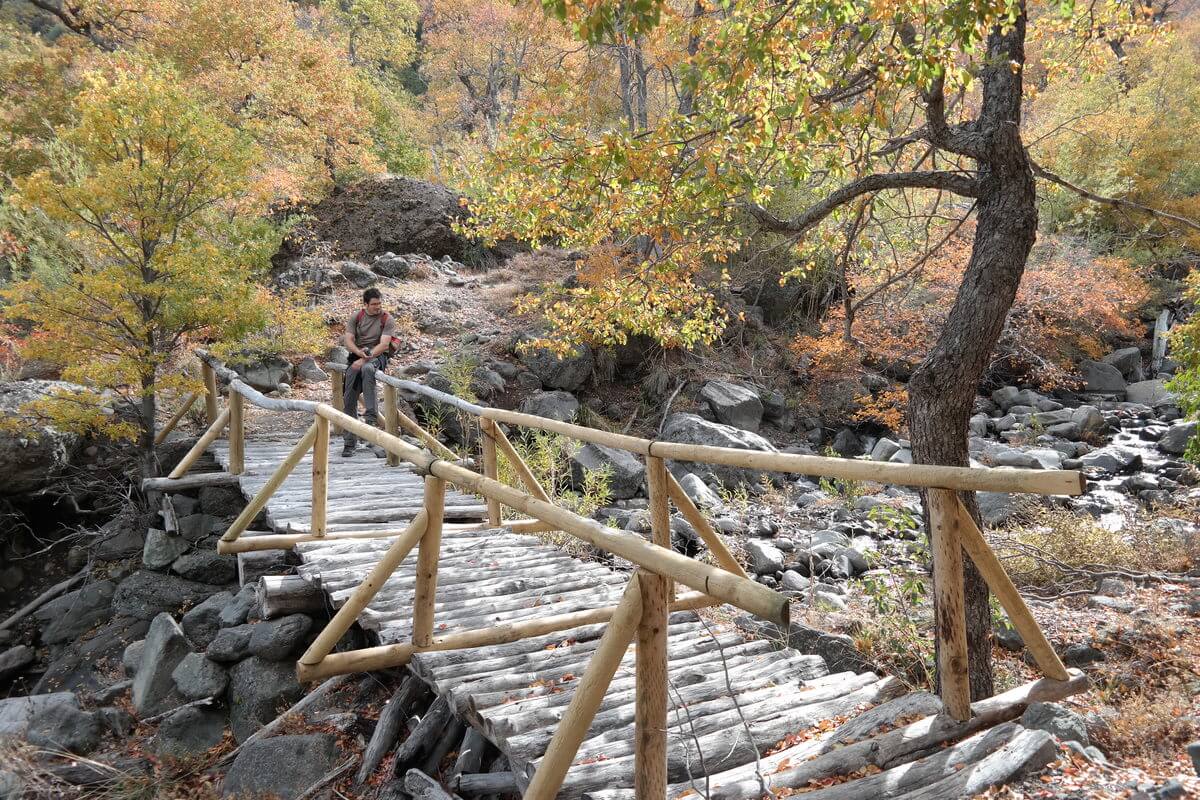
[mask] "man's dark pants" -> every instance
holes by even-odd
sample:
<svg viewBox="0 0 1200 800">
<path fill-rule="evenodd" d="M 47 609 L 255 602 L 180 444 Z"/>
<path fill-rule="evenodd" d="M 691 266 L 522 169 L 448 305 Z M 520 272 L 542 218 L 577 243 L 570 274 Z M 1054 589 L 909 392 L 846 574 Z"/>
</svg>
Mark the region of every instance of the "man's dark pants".
<svg viewBox="0 0 1200 800">
<path fill-rule="evenodd" d="M 376 426 L 378 422 L 377 403 L 377 386 L 376 373 L 385 371 L 389 360 L 388 354 L 384 353 L 378 355 L 358 368 L 348 368 L 345 374 L 343 405 L 343 412 L 353 418 L 358 419 L 358 397 L 362 395 L 365 407 L 363 418 L 369 425 Z M 353 446 L 357 441 L 357 437 L 347 430 L 344 434 L 345 445 Z"/>
</svg>

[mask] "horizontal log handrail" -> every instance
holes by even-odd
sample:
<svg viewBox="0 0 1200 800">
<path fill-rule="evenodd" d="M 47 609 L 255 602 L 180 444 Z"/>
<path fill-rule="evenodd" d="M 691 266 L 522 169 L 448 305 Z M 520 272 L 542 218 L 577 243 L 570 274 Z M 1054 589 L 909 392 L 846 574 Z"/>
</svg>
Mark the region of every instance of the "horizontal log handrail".
<svg viewBox="0 0 1200 800">
<path fill-rule="evenodd" d="M 629 451 L 641 455 L 667 459 L 725 465 L 767 471 L 852 480 L 860 480 L 907 487 L 1072 496 L 1082 494 L 1086 488 L 1084 476 L 1078 471 L 1013 468 L 963 467 L 866 461 L 834 457 L 768 452 L 646 439 L 476 404 L 421 384 L 378 373 L 377 380 L 410 393 L 424 396 L 476 416 L 498 422 L 559 433 L 583 441 Z M 330 370 L 345 370 L 345 365 L 328 363 Z"/>
</svg>

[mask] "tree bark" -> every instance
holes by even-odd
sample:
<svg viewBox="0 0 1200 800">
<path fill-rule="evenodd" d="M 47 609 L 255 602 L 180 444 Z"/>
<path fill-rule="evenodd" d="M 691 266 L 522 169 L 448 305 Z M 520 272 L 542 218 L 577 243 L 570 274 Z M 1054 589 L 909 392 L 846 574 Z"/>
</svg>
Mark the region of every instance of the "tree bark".
<svg viewBox="0 0 1200 800">
<path fill-rule="evenodd" d="M 156 430 L 156 417 L 155 376 L 153 372 L 142 377 L 142 394 L 140 402 L 140 419 L 139 442 L 141 478 L 145 479 L 157 477 L 157 460 L 155 454 L 154 439 Z"/>
<path fill-rule="evenodd" d="M 977 129 L 986 151 L 979 160 L 981 189 L 979 196 L 977 223 L 971 254 L 954 304 L 939 337 L 926 359 L 918 366 L 909 383 L 909 419 L 914 459 L 918 463 L 964 466 L 968 464 L 968 422 L 979 385 L 1014 300 L 1036 234 L 1037 220 L 1035 180 L 1019 132 L 1023 70 L 1014 71 L 1009 64 L 1023 65 L 1026 21 L 1023 2 L 1016 23 L 1008 30 L 995 29 L 990 33 L 988 66 L 983 71 L 983 101 Z M 995 691 L 991 662 L 991 623 L 987 586 L 967 557 L 964 582 L 971 693 L 973 700 L 990 696 Z M 962 498 L 974 520 L 981 522 L 974 494 Z"/>
</svg>

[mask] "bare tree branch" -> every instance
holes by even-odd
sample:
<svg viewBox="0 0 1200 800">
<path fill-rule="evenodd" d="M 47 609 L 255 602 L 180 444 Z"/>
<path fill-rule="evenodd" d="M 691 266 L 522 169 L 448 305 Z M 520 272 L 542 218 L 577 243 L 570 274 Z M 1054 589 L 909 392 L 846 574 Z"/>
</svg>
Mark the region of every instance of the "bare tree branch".
<svg viewBox="0 0 1200 800">
<path fill-rule="evenodd" d="M 756 203 L 747 204 L 748 210 L 765 229 L 781 233 L 802 234 L 812 229 L 837 209 L 861 196 L 891 189 L 920 188 L 945 190 L 965 197 L 978 198 L 981 186 L 975 177 L 966 172 L 928 171 L 872 174 L 858 179 L 829 194 L 826 198 L 789 220 L 781 219 Z"/>
<path fill-rule="evenodd" d="M 1065 188 L 1090 201 L 1118 208 L 1128 208 L 1140 211 L 1157 218 L 1169 220 L 1185 226 L 1200 232 L 1200 222 L 1191 219 L 1186 217 L 1150 207 L 1130 200 L 1099 195 L 1072 183 L 1043 167 L 1030 159 L 1029 163 L 1035 175 Z"/>
</svg>

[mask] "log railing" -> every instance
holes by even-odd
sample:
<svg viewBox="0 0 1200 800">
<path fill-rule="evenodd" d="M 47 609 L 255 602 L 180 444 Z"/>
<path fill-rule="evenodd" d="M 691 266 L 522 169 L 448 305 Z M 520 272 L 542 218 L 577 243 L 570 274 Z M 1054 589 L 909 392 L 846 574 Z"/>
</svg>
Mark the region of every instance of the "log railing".
<svg viewBox="0 0 1200 800">
<path fill-rule="evenodd" d="M 667 616 L 670 611 L 727 603 L 786 627 L 789 621 L 788 598 L 750 579 L 719 536 L 666 468 L 665 459 L 714 463 L 762 470 L 870 481 L 926 488 L 930 514 L 941 691 L 946 711 L 957 720 L 970 717 L 961 554 L 966 551 L 1000 601 L 1045 676 L 1057 681 L 1070 677 L 956 493 L 977 490 L 1062 495 L 1077 495 L 1085 488 L 1078 472 L 906 465 L 732 449 L 649 440 L 474 404 L 422 385 L 384 375 L 384 431 L 341 412 L 341 365 L 333 365 L 333 404 L 266 397 L 202 351 L 210 426 L 167 479 L 154 482 L 155 489 L 180 480 L 225 427 L 229 427 L 229 472 L 243 470 L 245 402 L 268 411 L 305 413 L 313 423 L 220 539 L 219 553 L 291 547 L 296 542 L 340 538 L 391 538 L 392 544 L 299 660 L 297 670 L 302 680 L 403 665 L 418 651 L 470 648 L 512 641 L 602 621 L 609 624 L 525 797 L 554 798 L 629 644 L 637 638 L 635 719 L 637 796 L 662 798 L 666 788 Z M 488 520 L 479 529 L 497 527 L 503 505 L 529 517 L 504 524 L 514 531 L 559 530 L 631 562 L 637 567 L 617 605 L 435 636 L 434 607 L 447 483 L 487 498 Z M 555 505 L 502 430 L 501 423 L 541 429 L 645 456 L 652 540 L 611 528 Z M 403 530 L 334 533 L 326 530 L 329 435 L 340 428 L 385 449 L 390 464 L 404 462 L 425 479 L 422 508 Z M 334 654 L 333 649 L 413 548 L 417 549 L 412 641 Z M 483 436 L 483 474 L 475 472 L 397 407 L 398 390 L 425 396 L 478 418 Z M 241 537 L 309 449 L 313 451 L 312 518 L 308 532 Z M 670 546 L 670 502 L 675 503 L 713 553 L 717 567 L 677 554 Z M 508 486 L 496 478 L 500 453 L 513 465 L 525 490 Z M 228 385 L 229 403 L 220 412 L 214 402 L 217 377 Z M 398 436 L 401 428 L 425 446 L 415 447 Z M 676 593 L 677 583 L 693 591 Z"/>
</svg>

